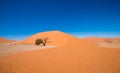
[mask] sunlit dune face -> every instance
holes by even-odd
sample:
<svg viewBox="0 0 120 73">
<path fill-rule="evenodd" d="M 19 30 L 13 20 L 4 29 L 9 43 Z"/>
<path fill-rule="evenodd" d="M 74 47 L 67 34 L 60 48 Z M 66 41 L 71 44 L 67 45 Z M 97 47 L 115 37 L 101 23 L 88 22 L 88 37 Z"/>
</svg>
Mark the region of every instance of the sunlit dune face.
<svg viewBox="0 0 120 73">
<path fill-rule="evenodd" d="M 26 43 L 35 45 L 33 44 L 35 44 L 35 40 L 41 38 L 39 39 L 43 39 L 48 38 L 47 43 L 47 45 L 56 45 L 57 46 L 66 44 L 69 40 L 68 35 L 63 33 L 59 31 L 50 31 L 52 32 L 48 32 L 40 33 L 36 34 L 26 39 L 19 42 L 17 43 L 21 44 L 25 44 Z"/>
</svg>

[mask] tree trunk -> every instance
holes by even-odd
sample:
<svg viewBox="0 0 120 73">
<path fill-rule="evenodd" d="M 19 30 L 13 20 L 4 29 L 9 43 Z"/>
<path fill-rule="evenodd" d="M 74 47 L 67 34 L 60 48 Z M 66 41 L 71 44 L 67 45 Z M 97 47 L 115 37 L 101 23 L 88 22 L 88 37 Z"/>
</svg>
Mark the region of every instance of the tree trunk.
<svg viewBox="0 0 120 73">
<path fill-rule="evenodd" d="M 43 43 L 43 46 L 46 46 L 46 43 Z"/>
</svg>

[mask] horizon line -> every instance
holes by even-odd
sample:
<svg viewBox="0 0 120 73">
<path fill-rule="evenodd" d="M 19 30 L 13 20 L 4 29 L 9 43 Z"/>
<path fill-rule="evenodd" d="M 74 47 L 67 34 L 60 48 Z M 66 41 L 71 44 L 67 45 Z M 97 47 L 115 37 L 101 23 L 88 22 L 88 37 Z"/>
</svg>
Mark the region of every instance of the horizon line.
<svg viewBox="0 0 120 73">
<path fill-rule="evenodd" d="M 78 38 L 98 37 L 97 38 L 120 38 L 120 32 L 117 32 L 117 33 L 116 32 L 112 32 L 112 33 L 106 33 L 106 32 L 84 32 L 84 33 L 83 32 L 69 32 L 67 34 L 69 34 Z M 9 40 L 16 40 L 17 41 L 23 40 L 33 35 L 35 35 L 35 34 L 28 34 L 26 35 L 26 34 L 21 34 L 21 35 L 3 35 L 3 36 L 0 36 L 0 38 L 10 39 Z M 61 30 L 60 32 L 62 32 Z M 39 32 L 40 34 L 41 32 Z M 46 31 L 45 31 L 46 32 Z M 66 32 L 65 33 L 66 33 Z M 37 33 L 36 33 L 37 34 Z"/>
</svg>

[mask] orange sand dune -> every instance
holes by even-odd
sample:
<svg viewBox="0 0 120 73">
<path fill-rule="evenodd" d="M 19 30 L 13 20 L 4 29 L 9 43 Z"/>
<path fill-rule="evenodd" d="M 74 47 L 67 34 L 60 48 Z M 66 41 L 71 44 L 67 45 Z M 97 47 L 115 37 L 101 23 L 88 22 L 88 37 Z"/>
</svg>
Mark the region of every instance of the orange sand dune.
<svg viewBox="0 0 120 73">
<path fill-rule="evenodd" d="M 47 45 L 62 45 L 66 43 L 68 41 L 67 36 L 63 36 L 66 35 L 66 34 L 61 33 L 63 32 L 57 31 L 52 31 L 48 32 L 38 33 L 32 36 L 28 37 L 28 38 L 23 40 L 17 43 L 20 44 L 34 44 L 36 39 L 40 38 L 45 39 L 43 38 L 48 38 L 48 42 Z M 57 35 L 56 36 L 56 34 L 57 34 Z"/>
<path fill-rule="evenodd" d="M 15 55 L 7 56 L 9 57 L 4 57 L 0 59 L 0 72 L 3 73 L 120 73 L 120 49 L 108 48 L 103 48 L 99 47 L 95 44 L 85 40 L 76 38 L 66 34 L 60 32 L 59 35 L 65 35 L 59 38 L 62 39 L 67 37 L 67 41 L 66 39 L 63 44 L 59 43 L 56 41 L 54 42 L 55 45 L 63 45 L 58 47 L 50 49 L 45 49 L 33 51 L 21 53 Z M 53 36 L 55 37 L 59 37 L 57 34 Z M 58 33 L 58 30 L 57 32 L 54 33 Z M 56 42 L 57 42 L 57 44 L 55 43 Z M 57 40 L 59 39 L 55 39 Z M 53 35 L 53 32 L 52 33 Z"/>
<path fill-rule="evenodd" d="M 95 37 L 89 37 L 85 38 L 82 38 L 82 39 L 94 42 L 103 42 L 108 40 L 109 39 L 115 41 L 120 41 L 120 38 L 107 38 Z"/>
<path fill-rule="evenodd" d="M 95 37 L 86 37 L 88 38 L 83 38 L 83 39 L 94 42 L 99 42 L 104 41 L 109 38 L 105 38 Z"/>
<path fill-rule="evenodd" d="M 96 43 L 97 44 L 102 47 L 111 48 L 120 48 L 120 38 L 107 38 L 93 37 L 89 37 L 85 38 L 81 38 L 87 41 Z"/>
<path fill-rule="evenodd" d="M 28 38 L 23 40 L 17 43 L 20 44 L 34 44 L 36 39 L 41 38 L 43 39 L 48 37 L 48 40 L 47 45 L 51 45 L 60 46 L 64 45 L 69 42 L 71 42 L 71 40 L 69 39 L 74 38 L 76 37 L 71 36 L 68 34 L 62 33 L 64 32 L 56 31 L 50 31 L 48 32 L 38 33 L 32 36 L 28 37 Z"/>
<path fill-rule="evenodd" d="M 4 38 L 0 38 L 0 43 L 7 43 L 16 42 L 13 40 L 9 40 Z"/>
<path fill-rule="evenodd" d="M 120 42 L 120 38 L 110 38 L 114 40 L 119 40 Z"/>
</svg>

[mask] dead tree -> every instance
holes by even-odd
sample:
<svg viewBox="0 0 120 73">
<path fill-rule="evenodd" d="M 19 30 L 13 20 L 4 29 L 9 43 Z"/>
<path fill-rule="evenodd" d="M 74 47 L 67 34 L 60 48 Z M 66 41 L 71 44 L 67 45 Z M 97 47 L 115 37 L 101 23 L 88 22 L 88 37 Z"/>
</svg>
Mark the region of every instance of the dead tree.
<svg viewBox="0 0 120 73">
<path fill-rule="evenodd" d="M 43 38 L 43 46 L 46 46 L 47 40 L 48 42 L 48 38 L 47 36 L 44 40 Z"/>
<path fill-rule="evenodd" d="M 107 43 L 112 43 L 112 41 L 109 37 L 107 40 Z"/>
</svg>

